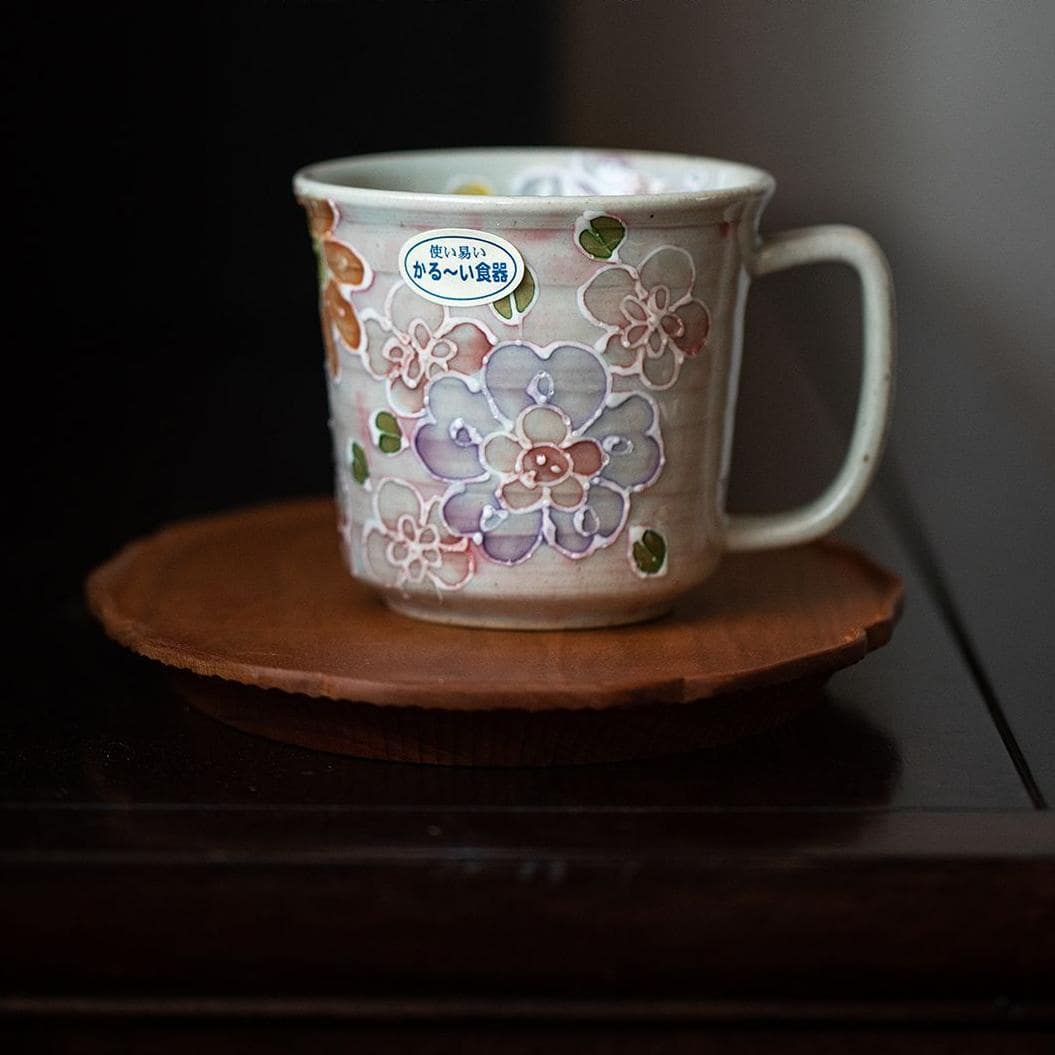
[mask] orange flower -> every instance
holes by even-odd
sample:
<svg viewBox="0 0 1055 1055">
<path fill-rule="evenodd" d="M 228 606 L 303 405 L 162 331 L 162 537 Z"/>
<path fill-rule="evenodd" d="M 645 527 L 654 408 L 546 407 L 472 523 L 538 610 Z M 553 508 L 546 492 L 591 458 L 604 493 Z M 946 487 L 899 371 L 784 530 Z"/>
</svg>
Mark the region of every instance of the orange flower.
<svg viewBox="0 0 1055 1055">
<path fill-rule="evenodd" d="M 361 335 L 361 329 L 358 317 L 353 306 L 342 294 L 337 281 L 331 278 L 325 285 L 322 300 L 321 313 L 327 365 L 331 376 L 336 380 L 340 374 L 339 358 L 332 331 L 334 327 L 346 345 L 353 350 L 359 350 Z"/>
<path fill-rule="evenodd" d="M 336 238 L 334 233 L 340 218 L 336 206 L 330 200 L 301 198 L 299 202 L 306 210 L 310 232 L 320 259 L 322 289 L 320 307 L 326 363 L 331 378 L 338 381 L 340 374 L 340 352 L 336 335 L 354 352 L 360 351 L 362 332 L 358 316 L 347 295 L 351 291 L 366 288 L 372 281 L 372 271 L 359 254 L 350 246 Z"/>
<path fill-rule="evenodd" d="M 336 209 L 330 201 L 322 199 L 309 199 L 303 198 L 298 200 L 305 209 L 307 214 L 310 233 L 315 238 L 320 238 L 328 234 L 335 228 L 338 218 Z"/>
<path fill-rule="evenodd" d="M 327 265 L 336 280 L 341 283 L 360 286 L 363 282 L 366 269 L 359 255 L 349 246 L 332 238 L 325 238 L 322 243 L 323 254 Z"/>
</svg>

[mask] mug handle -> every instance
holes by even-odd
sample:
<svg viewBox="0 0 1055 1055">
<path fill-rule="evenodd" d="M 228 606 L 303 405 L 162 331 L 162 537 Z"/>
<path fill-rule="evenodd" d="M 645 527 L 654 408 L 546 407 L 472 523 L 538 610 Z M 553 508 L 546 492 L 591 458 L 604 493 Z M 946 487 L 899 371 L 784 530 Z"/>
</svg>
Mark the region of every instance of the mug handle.
<svg viewBox="0 0 1055 1055">
<path fill-rule="evenodd" d="M 855 269 L 860 277 L 862 294 L 863 364 L 856 417 L 847 454 L 836 477 L 820 496 L 808 504 L 780 514 L 727 516 L 726 548 L 730 551 L 749 551 L 801 544 L 825 535 L 843 521 L 858 504 L 876 471 L 887 431 L 892 390 L 895 349 L 893 290 L 889 267 L 880 247 L 868 233 L 850 226 L 828 225 L 783 232 L 764 242 L 747 266 L 753 278 L 800 265 L 825 261 L 845 262 Z"/>
</svg>

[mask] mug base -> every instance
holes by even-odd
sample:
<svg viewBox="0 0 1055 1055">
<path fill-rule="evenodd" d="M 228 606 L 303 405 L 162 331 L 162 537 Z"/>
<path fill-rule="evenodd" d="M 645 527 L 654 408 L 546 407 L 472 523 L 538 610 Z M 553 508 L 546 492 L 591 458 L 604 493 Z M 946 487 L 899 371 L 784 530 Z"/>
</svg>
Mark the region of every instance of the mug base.
<svg viewBox="0 0 1055 1055">
<path fill-rule="evenodd" d="M 527 605 L 522 601 L 502 601 L 488 605 L 479 598 L 474 598 L 471 608 L 453 608 L 446 601 L 441 605 L 398 594 L 382 594 L 382 600 L 392 611 L 410 618 L 436 623 L 474 628 L 521 631 L 570 630 L 610 627 L 644 622 L 659 618 L 669 613 L 673 607 L 673 599 L 646 606 L 637 605 L 583 611 L 572 606 L 567 599 Z"/>
</svg>

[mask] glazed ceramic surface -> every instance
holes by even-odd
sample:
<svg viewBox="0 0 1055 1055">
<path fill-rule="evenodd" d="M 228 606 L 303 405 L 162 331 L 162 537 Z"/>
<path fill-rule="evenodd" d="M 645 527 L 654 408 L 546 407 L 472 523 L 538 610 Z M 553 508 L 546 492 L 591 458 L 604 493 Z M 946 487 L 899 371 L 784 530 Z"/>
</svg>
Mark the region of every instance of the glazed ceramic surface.
<svg viewBox="0 0 1055 1055">
<path fill-rule="evenodd" d="M 711 573 L 725 549 L 754 549 L 802 542 L 829 531 L 853 509 L 873 474 L 886 430 L 893 355 L 891 291 L 885 261 L 867 234 L 846 227 L 811 228 L 761 243 L 757 224 L 774 182 L 763 172 L 726 161 L 642 153 L 492 150 L 380 155 L 322 163 L 297 173 L 294 190 L 306 209 L 317 258 L 342 542 L 348 566 L 399 611 L 426 619 L 498 627 L 582 627 L 635 621 L 659 615 Z M 729 518 L 724 508 L 745 298 L 750 276 L 821 259 L 843 260 L 859 269 L 863 285 L 865 362 L 858 419 L 845 464 L 827 491 L 808 507 L 769 517 Z"/>
</svg>

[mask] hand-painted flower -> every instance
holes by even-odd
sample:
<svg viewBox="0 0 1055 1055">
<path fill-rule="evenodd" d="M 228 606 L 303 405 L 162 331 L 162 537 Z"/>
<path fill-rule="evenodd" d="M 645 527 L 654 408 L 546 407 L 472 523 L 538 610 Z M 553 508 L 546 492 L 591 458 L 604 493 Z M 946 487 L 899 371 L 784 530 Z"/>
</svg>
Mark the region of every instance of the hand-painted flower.
<svg viewBox="0 0 1055 1055">
<path fill-rule="evenodd" d="M 622 263 L 602 267 L 579 291 L 579 304 L 585 316 L 606 331 L 595 347 L 604 354 L 614 374 L 639 374 L 645 384 L 656 389 L 665 389 L 675 383 L 684 359 L 697 356 L 704 347 L 710 330 L 710 314 L 705 304 L 694 296 L 695 268 L 690 254 L 681 248 L 663 246 L 649 254 L 638 269 Z"/>
<path fill-rule="evenodd" d="M 310 235 L 316 239 L 323 237 L 334 230 L 339 220 L 339 214 L 336 206 L 332 201 L 324 199 L 298 198 L 298 202 L 306 211 Z"/>
<path fill-rule="evenodd" d="M 626 521 L 631 493 L 648 487 L 662 471 L 663 453 L 656 409 L 650 398 L 640 393 L 612 395 L 608 371 L 597 353 L 580 345 L 558 344 L 542 350 L 525 343 L 504 343 L 495 347 L 484 368 L 482 386 L 453 376 L 439 379 L 429 387 L 426 416 L 415 433 L 413 446 L 431 475 L 453 484 L 443 503 L 443 517 L 454 533 L 475 539 L 492 560 L 511 565 L 527 559 L 543 541 L 570 557 L 581 557 L 613 542 Z"/>
<path fill-rule="evenodd" d="M 509 510 L 522 511 L 551 504 L 563 509 L 575 509 L 580 506 L 592 477 L 602 468 L 606 459 L 599 444 L 593 439 L 572 439 L 568 418 L 560 409 L 537 404 L 526 409 L 517 417 L 512 433 L 497 433 L 488 440 L 483 452 L 486 465 L 507 480 L 499 490 L 503 506 Z"/>
<path fill-rule="evenodd" d="M 386 380 L 389 400 L 394 409 L 403 416 L 418 416 L 424 411 L 426 389 L 431 381 L 448 373 L 471 375 L 477 372 L 494 344 L 494 336 L 478 322 L 450 317 L 447 308 L 420 298 L 404 282 L 396 282 L 387 295 L 383 315 L 367 308 L 362 317 L 368 335 L 364 358 L 367 370 L 376 378 Z"/>
<path fill-rule="evenodd" d="M 369 268 L 355 250 L 345 243 L 331 237 L 326 237 L 320 242 L 326 265 L 336 281 L 352 289 L 362 289 L 369 285 L 372 275 Z"/>
<path fill-rule="evenodd" d="M 538 196 L 628 195 L 653 192 L 659 188 L 659 181 L 632 168 L 625 159 L 618 155 L 606 155 L 592 152 L 574 155 L 562 164 L 536 165 L 516 173 L 512 181 L 512 193 L 517 195 Z"/>
<path fill-rule="evenodd" d="M 429 583 L 438 590 L 453 590 L 464 586 L 474 571 L 474 559 L 467 538 L 452 538 L 439 515 L 439 497 L 424 501 L 412 485 L 390 478 L 383 479 L 374 495 L 373 516 L 363 527 L 363 543 L 369 568 L 381 581 L 400 589 Z"/>
<path fill-rule="evenodd" d="M 305 208 L 309 229 L 319 260 L 320 296 L 320 314 L 327 369 L 332 379 L 339 383 L 341 370 L 340 341 L 353 353 L 358 352 L 361 334 L 359 318 L 347 294 L 369 287 L 373 278 L 372 271 L 355 249 L 337 238 L 335 234 L 341 218 L 336 204 L 328 199 L 298 198 L 299 203 Z"/>
<path fill-rule="evenodd" d="M 361 350 L 362 331 L 359 318 L 350 298 L 350 293 L 367 288 L 373 281 L 373 272 L 353 247 L 327 234 L 318 242 L 317 249 L 321 256 L 322 269 L 320 273 L 323 283 L 320 305 L 320 311 L 327 366 L 334 381 L 340 380 L 340 341 L 352 355 Z"/>
</svg>

